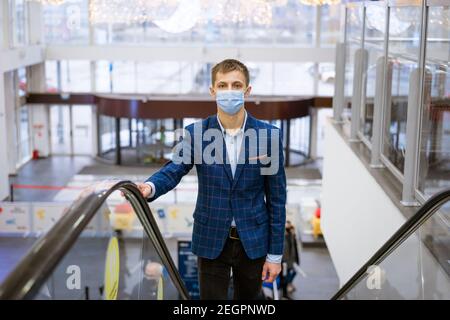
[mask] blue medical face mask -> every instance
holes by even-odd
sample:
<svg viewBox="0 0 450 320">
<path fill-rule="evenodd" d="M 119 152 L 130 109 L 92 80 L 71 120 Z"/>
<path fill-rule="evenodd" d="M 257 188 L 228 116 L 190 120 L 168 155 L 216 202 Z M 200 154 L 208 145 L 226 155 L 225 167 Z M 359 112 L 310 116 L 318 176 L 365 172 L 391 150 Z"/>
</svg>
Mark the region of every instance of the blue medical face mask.
<svg viewBox="0 0 450 320">
<path fill-rule="evenodd" d="M 237 113 L 240 110 L 244 103 L 244 92 L 240 90 L 220 90 L 216 92 L 216 100 L 217 104 L 221 110 L 228 114 L 233 115 Z"/>
</svg>

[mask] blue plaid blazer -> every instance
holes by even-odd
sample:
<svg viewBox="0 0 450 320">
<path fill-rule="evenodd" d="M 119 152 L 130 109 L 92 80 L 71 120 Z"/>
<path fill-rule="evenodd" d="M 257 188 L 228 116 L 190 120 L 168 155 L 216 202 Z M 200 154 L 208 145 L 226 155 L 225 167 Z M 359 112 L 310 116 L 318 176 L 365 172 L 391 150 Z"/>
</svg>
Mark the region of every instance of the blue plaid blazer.
<svg viewBox="0 0 450 320">
<path fill-rule="evenodd" d="M 211 164 L 201 163 L 194 163 L 194 153 L 203 152 L 205 148 L 214 139 L 195 145 L 194 140 L 194 125 L 201 128 L 202 134 L 207 128 L 221 129 L 215 114 L 195 124 L 191 124 L 185 128 L 190 134 L 192 140 L 184 139 L 183 143 L 187 143 L 191 161 L 184 163 L 169 161 L 157 172 L 147 179 L 155 185 L 155 194 L 148 201 L 152 201 L 171 190 L 178 184 L 181 179 L 195 164 L 198 178 L 198 192 L 196 206 L 193 216 L 194 220 L 192 240 L 192 252 L 198 256 L 211 259 L 218 257 L 222 250 L 229 233 L 229 229 L 234 216 L 238 233 L 248 258 L 255 259 L 268 254 L 282 255 L 283 251 L 286 214 L 285 208 L 286 202 L 286 180 L 284 166 L 284 159 L 280 131 L 277 127 L 258 120 L 248 114 L 244 129 L 244 136 L 241 149 L 241 156 L 245 156 L 245 161 L 238 162 L 235 173 L 233 177 L 229 163 L 226 158 L 226 141 L 222 141 L 223 149 L 220 155 L 224 162 Z M 268 157 L 278 156 L 278 166 L 274 175 L 261 175 L 261 168 L 271 166 L 260 159 L 265 156 L 257 153 L 258 158 L 255 162 L 250 144 L 245 134 L 249 128 L 257 129 L 267 129 L 268 134 L 264 136 L 257 135 L 258 146 L 262 145 L 260 139 L 266 139 L 266 152 Z M 271 155 L 271 143 L 278 139 L 279 146 L 278 155 Z M 277 131 L 278 137 L 272 134 L 272 130 Z"/>
</svg>

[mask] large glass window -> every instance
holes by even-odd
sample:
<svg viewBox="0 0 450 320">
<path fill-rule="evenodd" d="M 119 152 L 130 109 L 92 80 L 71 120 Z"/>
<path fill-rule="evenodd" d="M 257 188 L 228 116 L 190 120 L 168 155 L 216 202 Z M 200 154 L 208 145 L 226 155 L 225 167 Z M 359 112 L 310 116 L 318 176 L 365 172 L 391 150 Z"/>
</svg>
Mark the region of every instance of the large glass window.
<svg viewBox="0 0 450 320">
<path fill-rule="evenodd" d="M 125 5 L 121 2 L 71 0 L 59 5 L 43 4 L 45 34 L 46 43 L 83 44 L 89 43 L 89 24 L 93 22 L 93 40 L 95 44 L 187 43 L 192 44 L 198 43 L 230 45 L 264 44 L 306 46 L 314 46 L 316 25 L 316 7 L 301 4 L 299 0 L 270 1 L 161 1 L 144 5 L 156 7 L 151 13 L 152 21 L 140 22 L 133 21 L 130 17 L 142 17 L 143 12 L 139 7 L 144 1 L 130 1 Z M 321 15 L 322 43 L 327 46 L 332 45 L 338 36 L 340 6 L 323 6 Z M 15 0 L 23 3 L 27 0 Z"/>
<path fill-rule="evenodd" d="M 368 5 L 365 10 L 364 50 L 366 50 L 368 58 L 366 67 L 367 69 L 363 70 L 363 87 L 362 91 L 363 95 L 361 115 L 361 132 L 366 139 L 371 141 L 372 135 L 374 108 L 376 77 L 376 69 L 378 60 L 384 56 L 385 12 L 385 6 L 377 5 Z"/>
<path fill-rule="evenodd" d="M 27 44 L 28 35 L 27 28 L 28 19 L 27 14 L 28 10 L 27 9 L 27 4 L 25 0 L 9 0 L 14 4 L 12 20 L 12 38 L 14 47 L 23 46 Z"/>
<path fill-rule="evenodd" d="M 112 72 L 112 91 L 120 93 L 135 93 L 137 88 L 136 87 L 137 80 L 136 77 L 137 72 L 136 63 L 129 61 L 114 61 L 108 66 Z"/>
<path fill-rule="evenodd" d="M 95 62 L 95 92 L 100 92 L 154 94 L 209 94 L 209 87 L 211 83 L 211 70 L 214 63 L 191 62 L 185 61 L 163 61 L 147 62 L 123 61 L 110 61 L 100 60 Z M 325 63 L 315 64 L 311 62 L 300 63 L 296 62 L 261 62 L 243 61 L 249 69 L 250 77 L 250 82 L 253 88 L 252 93 L 256 95 L 318 95 L 331 96 L 334 90 L 335 70 L 334 63 Z M 46 92 L 91 92 L 91 61 L 63 60 L 63 61 L 46 61 Z"/>
<path fill-rule="evenodd" d="M 89 19 L 88 0 L 72 0 L 70 1 L 65 1 L 59 5 L 55 5 L 47 4 L 43 5 L 44 33 L 46 43 L 82 44 L 89 44 Z"/>
<path fill-rule="evenodd" d="M 116 143 L 115 138 L 115 118 L 101 115 L 99 117 L 99 133 L 100 137 L 99 154 L 103 154 L 115 149 Z"/>
<path fill-rule="evenodd" d="M 89 61 L 83 61 L 73 60 L 67 61 L 65 60 L 60 62 L 61 66 L 61 90 L 64 92 L 91 92 L 91 86 L 90 65 Z"/>
<path fill-rule="evenodd" d="M 93 140 L 92 133 L 92 107 L 88 105 L 71 105 L 72 111 L 72 133 L 73 153 L 77 155 L 91 155 L 92 153 Z"/>
<path fill-rule="evenodd" d="M 450 26 L 449 22 L 450 12 L 450 6 L 429 7 L 428 19 L 426 50 L 426 62 L 424 82 L 424 99 L 421 129 L 421 143 L 419 164 L 419 190 L 427 197 L 441 190 L 450 186 L 450 62 Z"/>
<path fill-rule="evenodd" d="M 362 45 L 363 19 L 363 7 L 358 3 L 353 4 L 349 4 L 346 10 L 346 18 L 345 31 L 346 35 L 345 48 L 345 65 L 344 100 L 344 104 L 343 119 L 349 119 L 351 114 L 351 101 L 353 94 L 353 79 L 354 75 L 355 53 Z"/>
<path fill-rule="evenodd" d="M 340 21 L 341 5 L 326 5 L 318 7 L 320 11 L 320 17 L 321 21 L 320 26 L 320 44 L 322 47 L 333 46 L 340 40 L 341 31 L 340 28 Z"/>
<path fill-rule="evenodd" d="M 408 108 L 408 98 L 411 72 L 417 69 L 419 56 L 421 10 L 421 6 L 402 6 L 400 7 L 394 7 L 390 9 L 388 52 L 388 68 L 387 73 L 389 86 L 387 90 L 388 100 L 385 112 L 383 140 L 383 155 L 403 174 L 406 143 L 406 124 Z"/>
<path fill-rule="evenodd" d="M 211 83 L 211 70 L 213 63 L 190 62 L 184 61 L 166 61 L 144 62 L 122 61 L 103 61 L 96 61 L 95 78 L 95 92 L 154 94 L 209 94 L 209 87 Z M 333 95 L 335 74 L 333 63 L 324 63 L 318 64 L 317 72 L 314 63 L 277 62 L 250 62 L 244 61 L 250 71 L 250 81 L 253 88 L 252 93 L 258 95 L 314 95 L 315 73 L 319 72 L 317 79 L 320 95 Z M 62 91 L 86 92 L 90 91 L 90 64 L 86 61 L 60 61 Z M 47 90 L 52 92 L 57 89 L 58 63 L 46 62 Z"/>
<path fill-rule="evenodd" d="M 107 61 L 103 60 L 99 60 L 95 62 L 95 91 L 98 92 L 112 92 L 113 90 L 112 79 L 112 73 L 113 67 L 112 62 Z"/>
<path fill-rule="evenodd" d="M 58 81 L 59 83 L 58 62 L 56 61 L 46 61 L 45 64 L 46 87 L 46 91 L 49 92 L 54 93 L 59 91 L 59 86 Z"/>
<path fill-rule="evenodd" d="M 51 105 L 50 109 L 51 149 L 52 154 L 65 155 L 72 154 L 71 125 L 70 107 L 66 105 L 62 106 L 58 105 Z"/>
<path fill-rule="evenodd" d="M 27 72 L 25 67 L 21 68 L 20 67 L 17 71 L 18 81 L 18 93 L 19 97 L 21 97 L 25 95 L 27 90 Z"/>
<path fill-rule="evenodd" d="M 253 88 L 252 93 L 256 95 L 312 95 L 314 91 L 314 63 L 264 62 L 251 62 L 246 63 L 249 68 L 251 80 L 251 84 Z"/>
</svg>

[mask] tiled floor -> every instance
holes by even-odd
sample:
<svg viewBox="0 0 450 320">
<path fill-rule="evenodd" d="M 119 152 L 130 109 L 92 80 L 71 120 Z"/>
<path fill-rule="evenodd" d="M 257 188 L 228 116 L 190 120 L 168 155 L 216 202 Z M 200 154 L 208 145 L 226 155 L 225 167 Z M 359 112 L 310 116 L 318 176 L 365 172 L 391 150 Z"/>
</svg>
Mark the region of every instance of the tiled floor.
<svg viewBox="0 0 450 320">
<path fill-rule="evenodd" d="M 65 156 L 56 156 L 48 158 L 30 161 L 20 168 L 16 176 L 10 177 L 10 184 L 46 186 L 65 186 L 72 178 L 76 174 L 86 166 L 95 164 L 96 162 L 93 158 L 86 156 L 79 156 L 75 157 Z M 58 190 L 38 189 L 14 188 L 13 195 L 15 201 L 52 201 L 55 195 L 59 192 Z"/>
<path fill-rule="evenodd" d="M 36 240 L 36 238 L 16 237 L 0 237 L 0 283 L 28 251 Z"/>
<path fill-rule="evenodd" d="M 76 186 L 85 186 L 93 182 L 109 178 L 125 178 L 139 181 L 151 175 L 158 168 L 146 167 L 120 167 L 103 164 L 88 157 L 51 157 L 47 159 L 31 161 L 21 168 L 16 177 L 10 179 L 12 183 L 19 184 L 61 186 L 69 185 Z M 292 294 L 293 299 L 328 299 L 338 290 L 338 279 L 329 254 L 326 247 L 314 247 L 304 246 L 301 252 L 301 268 L 305 274 L 297 274 L 294 284 L 297 289 Z M 320 196 L 321 174 L 320 161 L 300 167 L 287 168 L 286 172 L 288 180 L 288 202 L 300 202 L 305 208 L 306 213 L 314 204 L 314 199 Z M 35 239 L 28 238 L 0 238 L 0 282 L 31 246 Z M 14 194 L 15 201 L 69 201 L 75 198 L 79 191 L 73 190 L 51 190 L 15 189 Z M 195 187 L 196 183 L 195 170 L 192 170 L 188 176 L 183 179 L 183 187 L 190 186 Z"/>
<path fill-rule="evenodd" d="M 336 293 L 339 288 L 339 282 L 327 248 L 304 248 L 300 253 L 300 267 L 304 274 L 297 273 L 293 283 L 296 289 L 291 295 L 292 298 L 296 300 L 317 299 L 329 299 Z"/>
</svg>

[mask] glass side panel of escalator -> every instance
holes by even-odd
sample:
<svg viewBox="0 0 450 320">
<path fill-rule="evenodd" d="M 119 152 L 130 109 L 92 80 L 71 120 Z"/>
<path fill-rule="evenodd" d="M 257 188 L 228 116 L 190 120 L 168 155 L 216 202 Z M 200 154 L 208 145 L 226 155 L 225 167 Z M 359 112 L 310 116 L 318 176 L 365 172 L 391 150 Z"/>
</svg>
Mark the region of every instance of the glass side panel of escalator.
<svg viewBox="0 0 450 320">
<path fill-rule="evenodd" d="M 429 218 L 399 246 L 377 265 L 370 266 L 364 276 L 341 298 L 350 300 L 357 299 L 380 299 L 437 300 L 450 300 L 450 203 L 449 201 Z"/>
<path fill-rule="evenodd" d="M 121 195 L 120 191 L 115 191 L 107 199 L 96 213 L 81 235 L 67 252 L 34 297 L 34 299 L 64 299 L 112 300 L 118 299 L 131 300 L 178 300 L 180 296 L 160 258 L 153 244 L 145 232 L 130 203 Z"/>
</svg>

